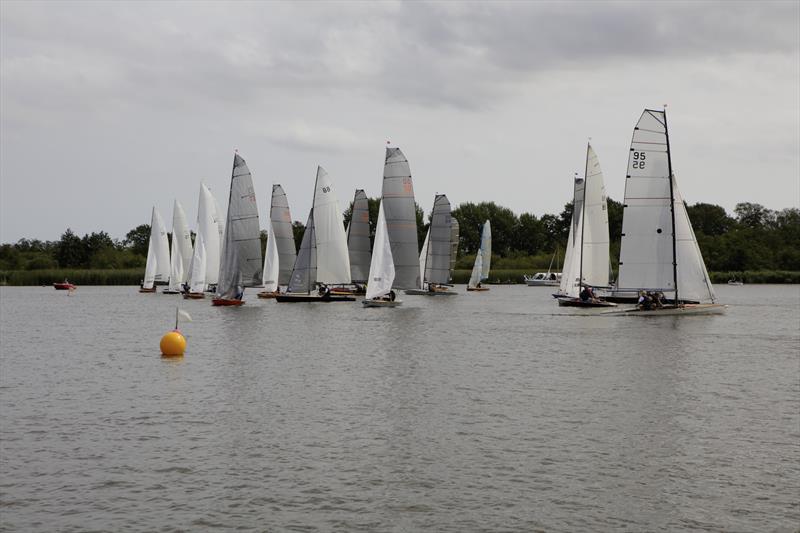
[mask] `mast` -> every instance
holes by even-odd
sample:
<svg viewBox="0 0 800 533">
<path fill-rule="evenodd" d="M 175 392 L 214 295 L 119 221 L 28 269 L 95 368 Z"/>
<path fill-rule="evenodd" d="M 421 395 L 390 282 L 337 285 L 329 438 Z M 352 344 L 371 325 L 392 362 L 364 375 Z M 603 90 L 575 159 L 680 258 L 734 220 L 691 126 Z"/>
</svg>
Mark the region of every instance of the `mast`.
<svg viewBox="0 0 800 533">
<path fill-rule="evenodd" d="M 670 196 L 670 205 L 672 229 L 673 274 L 673 280 L 675 288 L 675 305 L 678 305 L 679 301 L 678 285 L 677 262 L 676 229 L 675 214 L 675 204 L 673 173 L 671 162 L 671 155 L 666 113 L 666 105 L 663 111 L 666 145 L 669 180 Z"/>
<path fill-rule="evenodd" d="M 584 234 L 585 218 L 586 196 L 588 173 L 588 169 L 589 149 L 590 145 L 587 141 L 587 150 L 585 166 L 584 180 L 583 197 L 581 209 L 581 238 L 580 251 L 579 274 L 579 295 L 583 285 L 583 269 L 584 247 Z"/>
</svg>

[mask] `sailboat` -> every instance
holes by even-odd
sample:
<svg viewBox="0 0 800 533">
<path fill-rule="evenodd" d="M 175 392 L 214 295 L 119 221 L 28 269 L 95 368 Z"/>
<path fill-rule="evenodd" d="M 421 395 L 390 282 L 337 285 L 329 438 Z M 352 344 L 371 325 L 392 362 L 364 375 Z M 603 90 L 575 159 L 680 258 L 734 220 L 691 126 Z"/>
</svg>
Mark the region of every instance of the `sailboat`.
<svg viewBox="0 0 800 533">
<path fill-rule="evenodd" d="M 450 269 L 449 276 L 451 283 L 453 279 L 459 244 L 459 235 L 460 227 L 457 219 L 451 216 L 451 246 Z"/>
<path fill-rule="evenodd" d="M 234 156 L 226 223 L 225 227 L 216 296 L 212 301 L 213 306 L 239 306 L 244 304 L 243 296 L 245 287 L 261 286 L 262 280 L 262 269 L 261 246 L 257 204 L 251 174 L 244 159 L 237 152 Z"/>
<path fill-rule="evenodd" d="M 419 253 L 413 183 L 407 158 L 398 147 L 386 147 L 382 189 L 382 204 L 385 210 L 385 217 L 395 271 L 394 287 L 401 289 L 412 289 L 420 286 L 420 268 L 417 255 Z"/>
<path fill-rule="evenodd" d="M 636 308 L 615 313 L 630 315 L 665 315 L 720 314 L 725 312 L 726 306 L 718 303 L 681 195 L 678 188 L 672 167 L 666 111 L 645 109 L 634 129 L 629 157 L 626 182 L 618 282 L 618 291 L 660 293 L 673 302 L 651 310 Z"/>
<path fill-rule="evenodd" d="M 205 184 L 201 183 L 198 204 L 197 227 L 197 234 L 195 240 L 195 252 L 192 256 L 186 277 L 192 287 L 189 292 L 209 292 L 214 290 L 218 281 L 220 258 L 220 229 L 221 225 L 215 199 Z M 202 270 L 203 269 L 203 287 L 198 289 L 199 285 L 190 281 L 198 279 L 195 270 L 201 267 L 195 260 L 197 244 L 201 238 L 204 245 Z"/>
<path fill-rule="evenodd" d="M 263 280 L 264 290 L 256 295 L 260 298 L 274 298 L 281 293 L 280 286 L 287 286 L 291 277 L 292 269 L 296 259 L 296 251 L 291 218 L 287 199 L 281 184 L 275 184 L 272 191 L 270 217 L 268 228 L 268 237 L 263 272 Z"/>
<path fill-rule="evenodd" d="M 526 275 L 522 277 L 528 286 L 559 286 L 562 276 L 559 264 L 559 250 L 557 247 L 551 259 L 547 272 L 538 272 L 531 276 Z M 552 268 L 555 261 L 556 267 L 554 272 Z"/>
<path fill-rule="evenodd" d="M 449 201 L 446 195 L 442 194 L 435 197 L 428 236 L 420 258 L 420 276 L 421 282 L 418 289 L 405 289 L 406 294 L 413 295 L 456 295 L 456 292 L 448 290 L 447 286 L 450 284 L 451 227 L 451 210 Z"/>
<path fill-rule="evenodd" d="M 350 223 L 347 229 L 347 242 L 351 272 L 351 279 L 356 289 L 348 292 L 355 294 L 364 293 L 364 288 L 363 284 L 367 281 L 371 264 L 369 214 L 368 197 L 363 189 L 355 190 Z"/>
<path fill-rule="evenodd" d="M 194 250 L 192 256 L 189 281 L 189 290 L 183 293 L 184 299 L 201 299 L 205 298 L 205 292 L 207 285 L 206 281 L 207 263 L 207 250 L 205 244 L 205 238 L 203 233 L 198 233 L 195 242 Z"/>
<path fill-rule="evenodd" d="M 368 281 L 365 298 L 361 303 L 366 307 L 396 307 L 402 304 L 401 300 L 396 299 L 392 287 L 395 277 L 395 269 L 388 234 L 384 210 L 383 201 L 380 206 L 373 251 L 371 258 Z"/>
<path fill-rule="evenodd" d="M 476 255 L 475 262 L 467 288 L 467 291 L 487 291 L 490 289 L 482 286 L 481 282 L 487 278 L 490 270 L 491 254 L 491 230 L 490 221 L 486 219 L 482 230 L 480 247 Z"/>
<path fill-rule="evenodd" d="M 584 178 L 576 177 L 574 181 L 573 210 L 562 278 L 559 291 L 555 296 L 560 306 L 587 307 L 610 307 L 614 304 L 596 297 L 593 293 L 594 288 L 608 287 L 609 275 L 609 233 L 607 203 L 602 173 L 597 156 L 590 144 L 587 144 L 586 161 Z"/>
<path fill-rule="evenodd" d="M 153 206 L 151 217 L 151 231 L 149 240 L 144 279 L 139 291 L 143 293 L 152 293 L 156 292 L 155 284 L 159 282 L 166 283 L 168 280 L 170 271 L 169 252 L 169 248 L 166 229 L 162 217 Z"/>
<path fill-rule="evenodd" d="M 347 295 L 336 295 L 331 292 L 329 285 L 345 285 L 351 283 L 349 258 L 341 211 L 335 195 L 330 177 L 322 167 L 318 165 L 313 201 L 300 249 L 295 262 L 287 292 L 276 296 L 277 302 L 310 302 L 355 301 L 354 297 Z"/>
<path fill-rule="evenodd" d="M 183 286 L 188 279 L 190 262 L 192 257 L 192 249 L 191 236 L 189 231 L 185 213 L 179 202 L 175 199 L 173 210 L 172 239 L 172 245 L 170 251 L 170 274 L 168 288 L 162 291 L 163 294 L 178 294 L 182 292 Z"/>
</svg>

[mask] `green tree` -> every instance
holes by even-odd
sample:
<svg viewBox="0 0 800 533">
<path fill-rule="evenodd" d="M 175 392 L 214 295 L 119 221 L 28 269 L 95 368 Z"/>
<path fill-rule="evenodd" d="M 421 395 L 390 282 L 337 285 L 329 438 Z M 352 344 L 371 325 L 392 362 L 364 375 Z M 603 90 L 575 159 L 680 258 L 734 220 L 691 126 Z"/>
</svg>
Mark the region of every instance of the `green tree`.
<svg viewBox="0 0 800 533">
<path fill-rule="evenodd" d="M 746 202 L 744 203 L 739 203 L 735 206 L 734 210 L 738 222 L 744 226 L 752 228 L 762 228 L 772 223 L 775 218 L 775 213 L 759 204 Z"/>
<path fill-rule="evenodd" d="M 302 222 L 298 221 L 294 221 L 292 225 L 293 235 L 296 247 L 296 251 L 299 251 L 302 241 L 303 236 L 305 231 L 305 226 Z"/>
<path fill-rule="evenodd" d="M 721 235 L 729 231 L 736 222 L 728 215 L 723 207 L 716 205 L 704 203 L 697 203 L 687 208 L 687 212 L 693 227 L 696 233 L 702 232 L 706 235 L 714 236 Z"/>
<path fill-rule="evenodd" d="M 88 258 L 86 254 L 81 238 L 74 234 L 69 227 L 61 237 L 56 247 L 55 256 L 57 262 L 60 268 L 80 267 L 85 264 Z"/>
<path fill-rule="evenodd" d="M 136 254 L 146 257 L 148 251 L 151 228 L 149 224 L 142 224 L 129 231 L 123 241 L 123 245 L 131 249 Z"/>
</svg>

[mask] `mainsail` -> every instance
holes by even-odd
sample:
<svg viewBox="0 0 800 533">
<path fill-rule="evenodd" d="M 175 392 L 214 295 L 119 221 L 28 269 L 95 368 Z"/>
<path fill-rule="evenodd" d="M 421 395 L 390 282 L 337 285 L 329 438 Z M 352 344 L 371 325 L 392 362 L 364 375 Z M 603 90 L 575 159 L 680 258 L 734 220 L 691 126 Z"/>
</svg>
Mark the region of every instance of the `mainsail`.
<svg viewBox="0 0 800 533">
<path fill-rule="evenodd" d="M 604 287 L 608 285 L 609 279 L 609 227 L 606 195 L 603 176 L 597 156 L 591 145 L 587 145 L 586 172 L 583 207 L 581 259 L 582 263 L 580 273 L 584 285 L 596 287 Z"/>
<path fill-rule="evenodd" d="M 207 255 L 204 237 L 202 233 L 198 233 L 196 238 L 194 250 L 192 258 L 192 274 L 189 281 L 190 287 L 190 292 L 197 293 L 203 293 L 206 288 Z"/>
<path fill-rule="evenodd" d="M 180 290 L 183 283 L 188 280 L 189 268 L 192 255 L 192 249 L 191 236 L 188 227 L 186 216 L 182 207 L 179 202 L 175 199 L 173 209 L 172 240 L 170 264 L 169 290 Z"/>
<path fill-rule="evenodd" d="M 436 196 L 432 213 L 430 231 L 430 238 L 426 258 L 424 275 L 426 282 L 440 285 L 449 283 L 451 240 L 451 227 L 450 202 L 444 194 Z"/>
<path fill-rule="evenodd" d="M 490 221 L 486 220 L 483 227 L 480 246 L 480 251 L 482 267 L 481 269 L 480 280 L 488 279 L 491 262 L 491 230 Z"/>
<path fill-rule="evenodd" d="M 390 243 L 388 239 L 387 227 L 383 205 L 383 202 L 381 202 L 377 224 L 373 252 L 371 258 L 368 283 L 365 298 L 371 299 L 385 295 L 391 291 L 393 282 L 395 277 L 395 269 L 393 261 Z"/>
<path fill-rule="evenodd" d="M 425 268 L 427 260 L 430 236 L 430 227 L 429 227 L 424 240 L 422 248 L 420 251 L 418 259 L 419 267 L 419 284 L 418 288 L 422 289 L 425 278 Z"/>
<path fill-rule="evenodd" d="M 457 220 L 455 217 L 451 217 L 452 224 L 451 225 L 451 247 L 450 270 L 449 274 L 451 282 L 454 274 L 455 265 L 457 258 L 458 249 L 459 245 L 459 232 L 460 228 Z"/>
<path fill-rule="evenodd" d="M 483 263 L 482 258 L 482 251 L 479 249 L 476 255 L 474 264 L 469 281 L 468 282 L 468 287 L 472 288 L 476 288 L 481 280 L 482 272 L 482 267 Z"/>
<path fill-rule="evenodd" d="M 262 279 L 262 283 L 264 287 L 265 292 L 273 292 L 278 289 L 279 269 L 279 253 L 272 221 L 268 221 L 268 231 Z"/>
<path fill-rule="evenodd" d="M 270 216 L 272 226 L 278 251 L 278 263 L 279 267 L 278 282 L 279 285 L 288 285 L 296 258 L 296 247 L 292 225 L 292 221 L 287 198 L 281 186 L 277 184 L 273 185 Z"/>
<path fill-rule="evenodd" d="M 216 202 L 210 191 L 205 184 L 201 184 L 198 206 L 197 227 L 197 234 L 202 236 L 206 252 L 206 263 L 205 280 L 206 286 L 216 284 L 218 280 L 220 260 L 220 238 L 218 216 Z M 193 266 L 190 277 L 194 277 Z"/>
<path fill-rule="evenodd" d="M 142 287 L 148 289 L 152 288 L 156 282 L 167 282 L 170 273 L 169 248 L 166 229 L 163 220 L 155 207 L 153 207 L 151 217 L 151 229 L 145 271 L 145 275 Z"/>
<path fill-rule="evenodd" d="M 230 299 L 239 299 L 245 287 L 259 286 L 262 281 L 262 269 L 261 246 L 257 204 L 251 174 L 243 158 L 235 153 L 231 182 L 230 192 L 224 236 L 217 293 L 217 298 Z"/>
<path fill-rule="evenodd" d="M 363 189 L 357 189 L 355 193 L 351 214 L 351 220 L 347 232 L 347 240 L 352 282 L 365 282 L 368 278 L 371 258 L 370 253 L 369 220 L 369 214 L 368 199 Z"/>
<path fill-rule="evenodd" d="M 382 200 L 385 210 L 385 216 L 396 274 L 395 287 L 405 289 L 420 287 L 420 271 L 417 255 L 419 251 L 413 185 L 408 161 L 399 148 L 387 147 L 386 151 L 382 191 Z"/>
</svg>

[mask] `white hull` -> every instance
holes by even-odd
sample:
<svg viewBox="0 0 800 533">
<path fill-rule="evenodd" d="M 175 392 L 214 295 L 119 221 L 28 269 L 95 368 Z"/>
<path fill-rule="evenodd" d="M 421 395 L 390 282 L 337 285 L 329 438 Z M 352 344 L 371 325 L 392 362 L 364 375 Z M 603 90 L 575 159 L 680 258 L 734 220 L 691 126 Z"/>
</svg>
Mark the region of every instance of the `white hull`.
<svg viewBox="0 0 800 533">
<path fill-rule="evenodd" d="M 553 280 L 536 280 L 529 279 L 525 282 L 529 286 L 553 286 L 558 287 L 560 282 Z"/>
<path fill-rule="evenodd" d="M 723 314 L 727 311 L 727 306 L 722 304 L 687 304 L 677 307 L 667 307 L 659 309 L 647 310 L 641 310 L 637 308 L 617 311 L 611 311 L 604 313 L 608 315 L 625 316 L 677 316 L 700 315 L 712 315 Z"/>
</svg>

